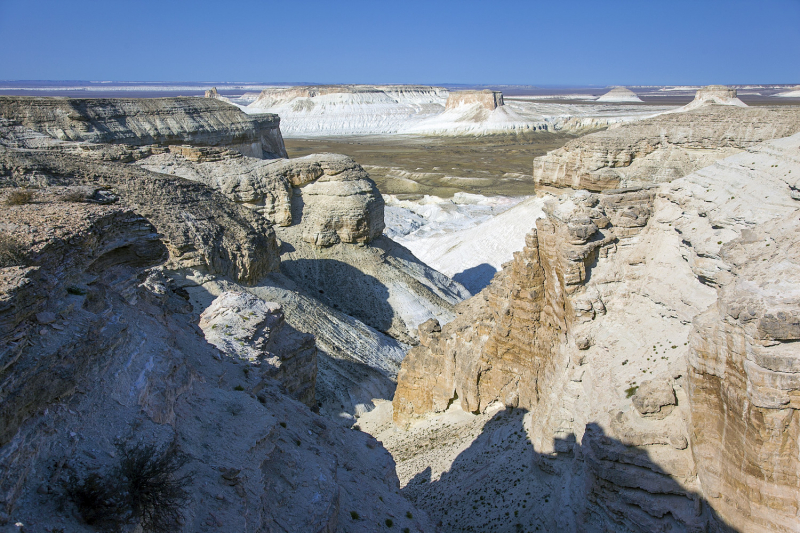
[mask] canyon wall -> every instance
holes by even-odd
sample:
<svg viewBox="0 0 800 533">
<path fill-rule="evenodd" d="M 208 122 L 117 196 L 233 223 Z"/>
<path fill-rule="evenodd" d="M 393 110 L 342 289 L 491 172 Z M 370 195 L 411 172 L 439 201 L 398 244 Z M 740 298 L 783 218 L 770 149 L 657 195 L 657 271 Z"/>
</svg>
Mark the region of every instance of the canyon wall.
<svg viewBox="0 0 800 533">
<path fill-rule="evenodd" d="M 393 408 L 394 422 L 405 428 L 458 402 L 464 411 L 484 412 L 499 405 L 526 409 L 526 429 L 540 477 L 557 476 L 564 482 L 550 487 L 557 501 L 569 502 L 568 517 L 558 518 L 544 505 L 536 515 L 584 531 L 700 530 L 795 531 L 798 504 L 797 348 L 798 229 L 800 162 L 800 139 L 798 135 L 757 145 L 666 185 L 593 194 L 580 192 L 546 201 L 545 214 L 527 238 L 526 245 L 483 292 L 456 307 L 457 319 L 443 326 L 431 321 L 420 327 L 420 345 L 410 351 L 401 368 Z"/>
<path fill-rule="evenodd" d="M 287 158 L 281 134 L 279 116 L 269 114 L 247 115 L 235 106 L 217 99 L 188 97 L 141 99 L 81 99 L 2 96 L 0 100 L 0 117 L 11 122 L 60 140 L 96 143 L 110 143 L 136 146 L 181 144 L 222 147 L 256 158 Z"/>
</svg>

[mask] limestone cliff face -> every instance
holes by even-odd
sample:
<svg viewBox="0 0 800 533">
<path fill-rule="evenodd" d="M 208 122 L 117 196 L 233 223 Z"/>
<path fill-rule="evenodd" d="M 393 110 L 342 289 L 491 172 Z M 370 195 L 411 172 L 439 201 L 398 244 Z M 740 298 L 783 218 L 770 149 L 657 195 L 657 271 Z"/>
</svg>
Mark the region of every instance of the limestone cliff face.
<svg viewBox="0 0 800 533">
<path fill-rule="evenodd" d="M 480 91 L 459 91 L 450 93 L 445 106 L 445 110 L 449 110 L 464 105 L 477 105 L 489 111 L 493 110 L 504 105 L 503 96 L 502 92 L 486 90 Z"/>
<path fill-rule="evenodd" d="M 763 141 L 788 136 L 800 131 L 800 112 L 790 108 L 742 108 L 734 106 L 704 106 L 684 112 L 666 114 L 587 135 L 568 143 L 563 147 L 534 160 L 533 173 L 536 184 L 596 191 L 671 181 Z"/>
<path fill-rule="evenodd" d="M 547 215 L 527 237 L 527 244 L 481 294 L 457 306 L 458 318 L 443 327 L 430 321 L 420 329 L 421 346 L 412 349 L 401 367 L 394 403 L 394 420 L 402 427 L 458 401 L 465 410 L 485 412 L 494 402 L 526 409 L 528 437 L 543 481 L 559 475 L 558 500 L 570 502 L 568 528 L 584 531 L 724 530 L 728 526 L 744 531 L 795 531 L 798 496 L 797 423 L 798 256 L 800 140 L 797 135 L 755 146 L 666 185 L 594 195 L 581 192 L 548 201 Z"/>
<path fill-rule="evenodd" d="M 15 97 L 0 97 L 0 116 L 11 122 L 60 140 L 96 143 L 111 143 L 138 146 L 157 144 L 161 145 L 182 144 L 223 147 L 257 158 L 287 158 L 279 126 L 280 120 L 277 115 L 265 114 L 247 115 L 234 106 L 216 98 L 195 98 L 189 97 L 142 99 L 90 99 Z"/>
<path fill-rule="evenodd" d="M 692 443 L 700 479 L 711 504 L 731 524 L 747 525 L 743 530 L 757 532 L 788 532 L 797 530 L 800 466 L 797 450 L 800 439 L 800 299 L 796 290 L 800 285 L 800 250 L 798 246 L 797 211 L 792 215 L 749 230 L 723 248 L 721 256 L 732 267 L 716 304 L 695 318 L 690 342 L 689 369 L 689 398 L 691 402 Z"/>
<path fill-rule="evenodd" d="M 591 294 L 570 298 L 584 287 L 590 266 L 615 246 L 619 236 L 626 237 L 646 224 L 653 195 L 646 190 L 602 197 L 582 195 L 561 203 L 553 198 L 544 208 L 549 217 L 537 221 L 537 226 L 526 238 L 526 245 L 480 295 L 457 306 L 457 318 L 442 328 L 431 322 L 420 329 L 421 346 L 411 351 L 402 365 L 394 402 L 394 420 L 404 426 L 416 415 L 443 410 L 457 397 L 465 411 L 480 412 L 497 400 L 509 406 L 531 409 L 537 405 L 550 378 L 561 345 L 567 342 L 573 323 L 592 319 L 605 311 L 602 301 Z M 619 228 L 612 226 L 611 220 L 619 224 Z"/>
</svg>

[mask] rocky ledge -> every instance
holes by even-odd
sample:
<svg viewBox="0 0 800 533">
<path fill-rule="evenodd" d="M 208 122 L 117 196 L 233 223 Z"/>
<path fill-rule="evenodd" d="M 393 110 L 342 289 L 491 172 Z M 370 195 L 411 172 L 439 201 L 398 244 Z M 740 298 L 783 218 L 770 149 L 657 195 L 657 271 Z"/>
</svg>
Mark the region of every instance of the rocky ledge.
<svg viewBox="0 0 800 533">
<path fill-rule="evenodd" d="M 504 105 L 503 96 L 502 92 L 487 90 L 479 91 L 459 91 L 450 93 L 445 106 L 445 110 L 449 110 L 454 109 L 460 106 L 469 105 L 475 105 L 489 111 L 493 110 Z"/>
<path fill-rule="evenodd" d="M 564 146 L 534 160 L 533 175 L 537 185 L 598 191 L 667 182 L 682 177 L 715 161 L 742 151 L 766 140 L 789 136 L 800 131 L 800 111 L 790 107 L 757 108 L 715 105 L 707 105 L 703 105 L 684 112 L 674 112 L 623 125 L 575 139 Z"/>
<path fill-rule="evenodd" d="M 59 140 L 93 143 L 108 143 L 135 146 L 185 144 L 227 148 L 255 158 L 287 158 L 279 126 L 280 122 L 278 115 L 266 114 L 247 115 L 235 106 L 217 99 L 188 97 L 141 99 L 86 99 L 0 96 L 0 116 L 11 124 L 23 127 Z"/>
</svg>

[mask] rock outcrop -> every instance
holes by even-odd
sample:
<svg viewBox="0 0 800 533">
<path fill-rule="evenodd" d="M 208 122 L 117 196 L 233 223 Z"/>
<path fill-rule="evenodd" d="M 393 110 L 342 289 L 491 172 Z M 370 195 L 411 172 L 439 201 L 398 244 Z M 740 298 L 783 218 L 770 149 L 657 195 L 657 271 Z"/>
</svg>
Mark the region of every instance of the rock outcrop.
<svg viewBox="0 0 800 533">
<path fill-rule="evenodd" d="M 209 334 L 225 354 L 204 339 L 190 294 L 163 265 L 174 261 L 176 244 L 209 240 L 216 260 L 195 251 L 204 264 L 240 263 L 232 246 L 253 246 L 264 256 L 274 251 L 274 237 L 261 217 L 198 184 L 121 165 L 75 160 L 62 154 L 2 153 L 2 199 L 19 190 L 9 184 L 35 182 L 39 187 L 25 202 L 0 209 L 1 245 L 17 244 L 0 271 L 0 527 L 87 532 L 116 519 L 137 528 L 139 516 L 125 507 L 114 472 L 131 450 L 177 450 L 188 462 L 176 475 L 192 474 L 174 519 L 168 514 L 166 525 L 173 531 L 370 531 L 391 517 L 396 526 L 434 532 L 425 512 L 413 507 L 399 494 L 393 459 L 374 438 L 317 415 L 285 392 L 309 399 L 315 371 L 310 337 L 291 331 L 274 306 L 245 296 L 221 299 L 202 319 L 207 330 L 235 329 L 239 342 L 231 344 Z M 92 487 L 109 487 L 108 497 L 123 502 L 119 508 L 92 502 Z M 232 268 L 217 274 L 241 293 L 244 287 L 224 277 Z"/>
<path fill-rule="evenodd" d="M 203 183 L 219 190 L 233 201 L 254 209 L 274 224 L 285 226 L 296 224 L 302 227 L 304 240 L 318 246 L 330 246 L 341 242 L 365 244 L 380 235 L 384 229 L 383 216 L 383 199 L 367 172 L 351 158 L 336 154 L 314 154 L 296 159 L 265 161 L 247 157 L 226 156 L 218 160 L 193 161 L 179 153 L 153 155 L 136 163 L 150 170 L 174 175 Z"/>
<path fill-rule="evenodd" d="M 431 321 L 420 328 L 421 345 L 411 350 L 402 365 L 393 406 L 394 421 L 404 428 L 459 403 L 462 410 L 487 414 L 500 405 L 526 409 L 524 428 L 533 450 L 523 451 L 537 468 L 529 478 L 515 473 L 523 487 L 548 487 L 530 512 L 544 529 L 649 531 L 678 530 L 795 531 L 798 496 L 797 349 L 798 228 L 800 163 L 800 135 L 759 144 L 667 185 L 595 195 L 582 192 L 549 201 L 526 245 L 482 293 L 456 307 L 458 318 L 443 327 Z M 482 458 L 481 479 L 507 467 Z M 436 516 L 446 516 L 433 503 L 426 508 Z M 558 512 L 547 501 L 562 502 Z"/>
<path fill-rule="evenodd" d="M 84 193 L 88 201 L 117 201 L 147 219 L 163 237 L 163 242 L 169 254 L 167 265 L 171 268 L 195 268 L 214 274 L 221 274 L 244 283 L 252 283 L 280 267 L 275 233 L 264 218 L 232 202 L 222 195 L 200 184 L 159 174 L 117 163 L 98 163 L 68 154 L 0 150 L 0 185 L 7 187 L 82 186 L 90 187 Z M 8 210 L 10 214 L 25 215 L 29 210 L 25 205 Z M 28 235 L 35 236 L 39 230 L 33 225 Z"/>
<path fill-rule="evenodd" d="M 227 148 L 255 158 L 287 158 L 279 126 L 279 116 L 269 114 L 247 115 L 235 106 L 214 98 L 196 98 L 192 97 L 137 99 L 80 99 L 1 96 L 0 101 L 0 116 L 10 122 L 60 140 L 94 143 L 109 143 L 136 146 L 184 144 Z"/>
<path fill-rule="evenodd" d="M 493 110 L 504 105 L 503 96 L 502 92 L 498 91 L 484 90 L 480 91 L 463 91 L 451 92 L 448 97 L 445 107 L 446 110 L 454 109 L 460 106 L 468 106 L 477 105 L 489 111 Z"/>
<path fill-rule="evenodd" d="M 219 296 L 201 313 L 199 325 L 209 343 L 217 347 L 221 353 L 250 363 L 264 375 L 281 383 L 291 396 L 310 406 L 316 405 L 315 386 L 317 369 L 316 352 L 313 336 L 301 333 L 286 324 L 281 306 L 274 302 L 266 302 L 247 292 L 225 292 Z"/>
<path fill-rule="evenodd" d="M 765 140 L 785 137 L 800 131 L 800 112 L 793 108 L 740 108 L 736 106 L 704 106 L 686 112 L 665 114 L 587 135 L 569 142 L 563 147 L 535 159 L 533 165 L 533 175 L 537 185 L 598 191 L 667 182 L 679 178 L 708 165 L 719 159 L 735 154 Z"/>
<path fill-rule="evenodd" d="M 598 102 L 621 103 L 642 102 L 642 100 L 632 91 L 626 88 L 627 87 L 615 87 L 610 90 L 596 99 L 595 101 Z"/>
</svg>

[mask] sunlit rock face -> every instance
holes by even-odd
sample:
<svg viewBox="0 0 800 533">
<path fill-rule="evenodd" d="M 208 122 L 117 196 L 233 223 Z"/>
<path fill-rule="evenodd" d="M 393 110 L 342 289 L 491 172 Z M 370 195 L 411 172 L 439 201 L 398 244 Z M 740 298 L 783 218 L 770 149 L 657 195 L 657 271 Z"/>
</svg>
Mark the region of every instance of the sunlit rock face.
<svg viewBox="0 0 800 533">
<path fill-rule="evenodd" d="M 402 365 L 393 406 L 394 421 L 404 428 L 458 403 L 464 411 L 488 412 L 498 404 L 529 410 L 528 434 L 540 471 L 573 480 L 560 489 L 565 500 L 582 502 L 569 513 L 588 532 L 615 525 L 630 531 L 718 529 L 729 527 L 744 531 L 795 531 L 798 497 L 797 351 L 800 260 L 796 245 L 800 222 L 800 137 L 796 136 L 761 143 L 665 185 L 595 194 L 580 192 L 549 200 L 525 246 L 483 292 L 456 307 L 458 316 L 451 324 L 424 323 L 420 329 L 420 346 L 412 349 Z"/>
<path fill-rule="evenodd" d="M 461 91 L 451 92 L 448 97 L 445 107 L 446 110 L 454 109 L 460 106 L 470 106 L 476 104 L 485 109 L 491 111 L 499 107 L 504 105 L 503 96 L 502 92 L 498 91 L 483 90 L 481 91 Z"/>
<path fill-rule="evenodd" d="M 595 102 L 631 103 L 629 102 L 642 102 L 642 100 L 632 91 L 624 87 L 614 87 L 606 93 L 597 98 Z"/>
<path fill-rule="evenodd" d="M 699 89 L 696 93 L 695 99 L 689 104 L 681 109 L 688 110 L 710 105 L 725 105 L 743 107 L 747 105 L 739 99 L 737 93 L 736 89 L 721 85 L 710 85 Z"/>
</svg>

